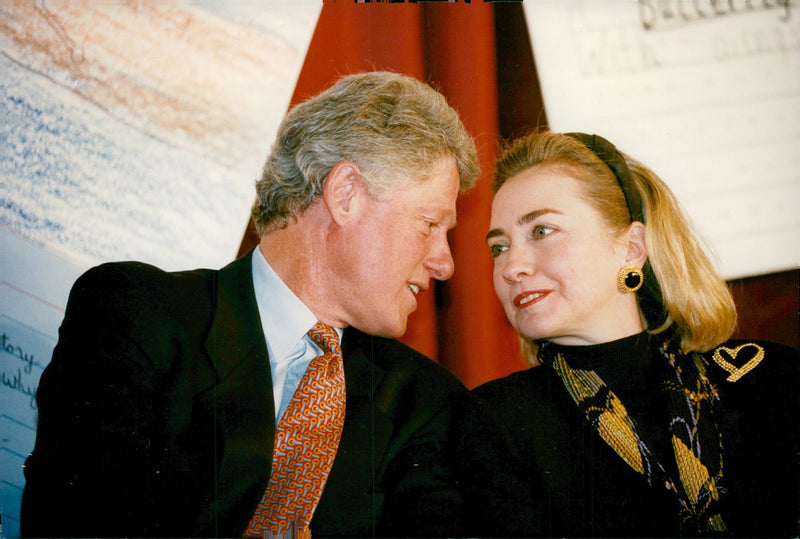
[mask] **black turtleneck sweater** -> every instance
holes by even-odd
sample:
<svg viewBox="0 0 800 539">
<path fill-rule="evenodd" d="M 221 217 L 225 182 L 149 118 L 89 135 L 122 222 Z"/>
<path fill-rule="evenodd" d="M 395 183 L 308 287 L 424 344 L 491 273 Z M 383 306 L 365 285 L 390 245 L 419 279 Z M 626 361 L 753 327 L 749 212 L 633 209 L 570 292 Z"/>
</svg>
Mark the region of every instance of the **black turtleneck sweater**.
<svg viewBox="0 0 800 539">
<path fill-rule="evenodd" d="M 678 502 L 666 489 L 649 487 L 644 477 L 629 467 L 591 427 L 553 369 L 542 365 L 484 384 L 473 391 L 485 401 L 512 448 L 509 455 L 499 455 L 531 489 L 528 500 L 510 512 L 519 515 L 519 521 L 508 527 L 515 535 L 593 537 L 678 537 L 696 534 L 683 526 Z M 709 359 L 708 377 L 720 396 L 715 417 L 723 443 L 723 517 L 733 536 L 796 536 L 798 532 L 798 463 L 800 432 L 800 359 L 796 351 L 776 344 L 759 342 L 766 352 L 763 362 L 734 384 L 725 380 L 729 374 Z M 635 423 L 639 435 L 677 482 L 676 466 L 669 439 L 669 416 L 662 386 L 667 366 L 653 339 L 644 333 L 606 343 L 588 346 L 550 345 L 574 368 L 594 371 L 623 403 Z M 724 345 L 733 348 L 742 343 L 732 342 Z M 507 499 L 519 500 L 518 491 Z"/>
</svg>

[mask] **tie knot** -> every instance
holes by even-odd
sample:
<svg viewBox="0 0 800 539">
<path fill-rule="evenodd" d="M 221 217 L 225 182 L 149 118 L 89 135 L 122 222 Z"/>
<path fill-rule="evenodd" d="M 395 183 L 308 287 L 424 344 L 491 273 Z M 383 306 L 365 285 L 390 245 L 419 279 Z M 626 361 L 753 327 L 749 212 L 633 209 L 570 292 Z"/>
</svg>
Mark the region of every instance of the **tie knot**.
<svg viewBox="0 0 800 539">
<path fill-rule="evenodd" d="M 316 345 L 320 347 L 326 354 L 336 354 L 341 355 L 341 352 L 338 335 L 332 327 L 318 321 L 308 332 L 308 334 Z"/>
</svg>

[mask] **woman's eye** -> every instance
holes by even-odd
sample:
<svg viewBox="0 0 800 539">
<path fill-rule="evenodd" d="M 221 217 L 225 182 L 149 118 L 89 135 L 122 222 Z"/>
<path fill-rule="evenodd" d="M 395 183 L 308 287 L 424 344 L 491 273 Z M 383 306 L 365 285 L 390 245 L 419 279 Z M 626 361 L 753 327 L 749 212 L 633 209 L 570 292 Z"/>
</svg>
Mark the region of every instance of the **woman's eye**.
<svg viewBox="0 0 800 539">
<path fill-rule="evenodd" d="M 532 231 L 533 237 L 538 238 L 543 237 L 551 233 L 553 230 L 552 228 L 544 225 L 536 225 Z"/>
<path fill-rule="evenodd" d="M 507 246 L 500 244 L 489 245 L 489 249 L 492 257 L 495 258 L 499 256 L 499 255 L 507 250 Z"/>
</svg>

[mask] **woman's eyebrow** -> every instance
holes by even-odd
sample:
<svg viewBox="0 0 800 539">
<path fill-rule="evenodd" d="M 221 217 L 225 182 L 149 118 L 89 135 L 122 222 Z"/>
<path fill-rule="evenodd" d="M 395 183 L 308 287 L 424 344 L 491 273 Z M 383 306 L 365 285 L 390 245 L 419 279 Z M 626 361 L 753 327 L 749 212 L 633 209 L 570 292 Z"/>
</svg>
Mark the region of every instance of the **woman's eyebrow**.
<svg viewBox="0 0 800 539">
<path fill-rule="evenodd" d="M 562 214 L 562 212 L 554 209 L 548 208 L 544 208 L 542 209 L 534 210 L 522 216 L 517 220 L 517 224 L 521 226 L 527 224 L 544 215 L 549 213 Z"/>
<path fill-rule="evenodd" d="M 526 213 L 517 219 L 517 226 L 523 226 L 535 220 L 545 214 L 552 213 L 563 215 L 561 211 L 549 208 L 543 208 Z M 485 238 L 485 241 L 498 236 L 504 235 L 505 231 L 501 228 L 490 229 Z"/>
<path fill-rule="evenodd" d="M 499 228 L 494 228 L 496 229 L 491 229 L 487 234 L 485 238 L 485 241 L 487 241 L 494 237 L 501 236 L 505 234 L 504 230 Z"/>
</svg>

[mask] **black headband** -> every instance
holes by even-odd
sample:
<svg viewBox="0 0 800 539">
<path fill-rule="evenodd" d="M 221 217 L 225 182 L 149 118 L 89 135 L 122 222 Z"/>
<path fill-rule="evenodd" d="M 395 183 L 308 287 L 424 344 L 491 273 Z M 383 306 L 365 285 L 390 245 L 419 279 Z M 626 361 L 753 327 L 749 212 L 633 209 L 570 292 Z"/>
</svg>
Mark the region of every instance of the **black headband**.
<svg viewBox="0 0 800 539">
<path fill-rule="evenodd" d="M 611 142 L 598 135 L 573 132 L 565 134 L 581 142 L 609 167 L 617 179 L 625 198 L 632 221 L 644 222 L 642 199 L 639 192 L 634 185 L 629 169 L 624 158 Z"/>
</svg>

